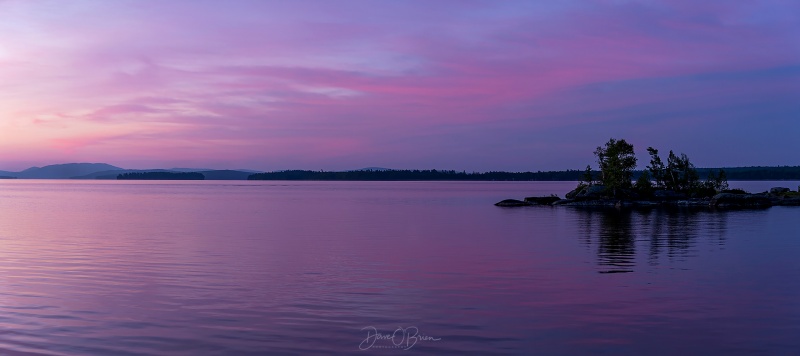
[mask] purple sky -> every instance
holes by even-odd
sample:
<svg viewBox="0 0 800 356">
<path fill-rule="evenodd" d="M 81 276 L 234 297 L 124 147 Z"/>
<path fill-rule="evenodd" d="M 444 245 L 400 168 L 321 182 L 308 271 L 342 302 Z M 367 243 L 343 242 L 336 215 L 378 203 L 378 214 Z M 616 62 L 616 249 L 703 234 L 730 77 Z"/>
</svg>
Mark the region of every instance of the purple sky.
<svg viewBox="0 0 800 356">
<path fill-rule="evenodd" d="M 343 170 L 368 167 L 457 169 L 471 171 L 581 169 L 594 161 L 593 150 L 613 136 L 634 143 L 644 167 L 646 146 L 686 153 L 697 166 L 800 165 L 800 1 L 272 1 L 132 0 L 58 1 L 0 0 L 0 169 L 11 170 L 62 162 L 104 162 L 128 168 L 191 166 L 222 168 Z"/>
</svg>

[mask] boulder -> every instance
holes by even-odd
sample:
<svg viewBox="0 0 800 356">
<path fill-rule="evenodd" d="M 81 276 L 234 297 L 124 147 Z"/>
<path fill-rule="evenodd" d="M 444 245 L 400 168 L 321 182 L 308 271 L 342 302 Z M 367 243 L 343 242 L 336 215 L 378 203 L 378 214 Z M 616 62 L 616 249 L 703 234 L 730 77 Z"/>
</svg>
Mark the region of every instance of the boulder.
<svg viewBox="0 0 800 356">
<path fill-rule="evenodd" d="M 570 203 L 574 202 L 574 200 L 572 199 L 562 199 L 552 203 L 552 205 L 556 206 L 557 205 L 567 205 Z"/>
<path fill-rule="evenodd" d="M 684 194 L 675 192 L 676 191 L 668 190 L 657 190 L 653 192 L 653 197 L 657 200 L 674 200 L 685 199 L 686 197 Z"/>
<path fill-rule="evenodd" d="M 567 193 L 566 192 L 565 198 L 568 199 L 574 199 L 585 187 L 586 186 L 579 185 L 578 187 Z"/>
<path fill-rule="evenodd" d="M 590 198 L 594 197 L 599 198 L 606 191 L 606 187 L 602 185 L 591 185 L 593 186 L 586 187 L 583 191 L 578 194 L 579 197 L 585 197 Z"/>
<path fill-rule="evenodd" d="M 544 196 L 542 197 L 526 197 L 524 200 L 525 202 L 536 205 L 550 205 L 555 202 L 561 200 L 558 196 Z"/>
<path fill-rule="evenodd" d="M 579 191 L 571 197 L 567 196 L 568 199 L 587 200 L 592 200 L 601 199 L 606 190 L 605 186 L 601 185 L 593 185 L 584 187 Z"/>
<path fill-rule="evenodd" d="M 743 194 L 721 193 L 714 196 L 711 200 L 710 205 L 715 207 L 726 208 L 764 208 L 772 206 L 773 204 L 771 200 L 765 196 L 756 194 Z"/>
<path fill-rule="evenodd" d="M 506 207 L 515 207 L 526 206 L 530 206 L 531 204 L 527 202 L 514 199 L 506 199 L 495 204 L 495 206 Z"/>
<path fill-rule="evenodd" d="M 588 186 L 584 185 L 580 185 L 574 189 L 566 194 L 565 197 L 567 199 L 586 198 L 591 197 L 598 197 L 605 191 L 605 187 L 601 185 L 596 185 Z"/>
</svg>

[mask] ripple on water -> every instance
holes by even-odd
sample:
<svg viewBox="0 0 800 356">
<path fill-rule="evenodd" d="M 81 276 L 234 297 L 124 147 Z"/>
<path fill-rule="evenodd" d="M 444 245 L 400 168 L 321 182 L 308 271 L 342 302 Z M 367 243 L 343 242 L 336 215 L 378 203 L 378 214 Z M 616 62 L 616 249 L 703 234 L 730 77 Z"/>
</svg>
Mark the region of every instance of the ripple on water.
<svg viewBox="0 0 800 356">
<path fill-rule="evenodd" d="M 318 182 L 218 184 L 210 181 L 181 184 L 95 182 L 0 182 L 0 353 L 57 355 L 228 354 L 324 354 L 357 352 L 370 327 L 388 334 L 398 329 L 415 330 L 440 341 L 420 341 L 411 351 L 438 354 L 661 354 L 684 353 L 712 354 L 789 353 L 798 348 L 800 285 L 793 282 L 800 271 L 800 232 L 793 222 L 800 210 L 782 207 L 756 212 L 724 212 L 676 210 L 627 211 L 549 208 L 502 209 L 491 205 L 500 199 L 568 191 L 575 183 L 493 182 Z"/>
</svg>

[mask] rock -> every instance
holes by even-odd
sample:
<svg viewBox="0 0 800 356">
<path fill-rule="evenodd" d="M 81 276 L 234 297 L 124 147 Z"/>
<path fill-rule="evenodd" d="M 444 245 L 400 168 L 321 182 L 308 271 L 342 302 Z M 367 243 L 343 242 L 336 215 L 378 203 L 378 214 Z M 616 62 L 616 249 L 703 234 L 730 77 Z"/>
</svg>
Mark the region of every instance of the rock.
<svg viewBox="0 0 800 356">
<path fill-rule="evenodd" d="M 506 207 L 515 207 L 526 206 L 530 206 L 531 204 L 527 202 L 514 199 L 506 199 L 495 204 L 495 206 Z"/>
<path fill-rule="evenodd" d="M 620 198 L 610 198 L 601 196 L 605 191 L 605 186 L 580 187 L 566 196 L 574 195 L 574 198 L 560 199 L 556 196 L 526 197 L 524 201 L 513 199 L 507 199 L 494 204 L 503 207 L 513 207 L 537 205 L 568 206 L 594 208 L 645 208 L 662 207 L 683 209 L 688 208 L 710 208 L 753 209 L 767 208 L 774 205 L 800 206 L 800 193 L 785 190 L 785 188 L 771 189 L 772 192 L 779 191 L 781 195 L 774 195 L 766 192 L 757 194 L 751 194 L 740 191 L 725 192 L 717 194 L 712 198 L 687 198 L 684 194 L 680 194 L 673 191 L 665 190 L 655 191 L 656 199 Z M 623 189 L 617 192 L 622 195 L 629 195 Z"/>
<path fill-rule="evenodd" d="M 788 198 L 778 199 L 774 200 L 773 203 L 774 205 L 787 206 L 800 206 L 800 197 L 791 197 L 793 198 Z"/>
<path fill-rule="evenodd" d="M 714 196 L 711 200 L 710 205 L 715 207 L 726 208 L 764 208 L 772 206 L 773 204 L 771 200 L 765 196 L 754 194 L 743 194 L 721 193 Z"/>
<path fill-rule="evenodd" d="M 630 207 L 638 207 L 643 205 L 639 203 L 641 202 L 640 201 L 630 200 L 618 200 L 615 204 L 616 209 L 617 208 Z"/>
<path fill-rule="evenodd" d="M 561 200 L 558 196 L 545 196 L 543 197 L 526 197 L 524 200 L 525 202 L 536 205 L 550 205 L 555 202 Z"/>
<path fill-rule="evenodd" d="M 605 186 L 601 185 L 593 185 L 587 187 L 578 193 L 577 197 L 586 198 L 600 198 L 605 191 L 606 190 Z"/>
<path fill-rule="evenodd" d="M 686 197 L 685 195 L 671 190 L 657 190 L 653 192 L 653 196 L 655 199 L 666 200 L 674 200 L 685 199 Z"/>
<path fill-rule="evenodd" d="M 725 193 L 742 194 L 751 194 L 741 189 L 728 189 L 720 192 L 721 193 Z"/>
<path fill-rule="evenodd" d="M 618 204 L 626 206 L 629 206 L 627 201 L 624 203 L 619 200 L 609 199 L 595 199 L 591 200 L 562 200 L 555 203 L 553 205 L 575 206 L 578 207 L 614 207 Z"/>
<path fill-rule="evenodd" d="M 692 198 L 694 199 L 679 200 L 671 202 L 667 205 L 672 205 L 680 207 L 710 207 L 710 199 L 704 199 Z"/>
<path fill-rule="evenodd" d="M 624 189 L 623 192 L 627 198 L 631 199 L 636 200 L 641 198 L 641 195 L 636 191 L 629 189 Z"/>
<path fill-rule="evenodd" d="M 567 205 L 572 202 L 574 202 L 574 200 L 572 199 L 562 199 L 550 204 L 555 206 L 558 205 Z"/>
<path fill-rule="evenodd" d="M 790 192 L 790 190 L 789 188 L 781 187 L 772 187 L 771 189 L 770 187 L 769 193 L 773 195 L 779 195 L 781 194 Z"/>
<path fill-rule="evenodd" d="M 591 186 L 582 187 L 580 190 L 576 189 L 571 192 L 565 196 L 569 199 L 584 200 L 592 200 L 601 199 L 606 190 L 605 186 L 601 185 L 593 185 Z"/>
<path fill-rule="evenodd" d="M 566 192 L 565 198 L 568 199 L 572 199 L 586 187 L 584 186 L 578 186 L 578 187 L 567 193 Z"/>
</svg>

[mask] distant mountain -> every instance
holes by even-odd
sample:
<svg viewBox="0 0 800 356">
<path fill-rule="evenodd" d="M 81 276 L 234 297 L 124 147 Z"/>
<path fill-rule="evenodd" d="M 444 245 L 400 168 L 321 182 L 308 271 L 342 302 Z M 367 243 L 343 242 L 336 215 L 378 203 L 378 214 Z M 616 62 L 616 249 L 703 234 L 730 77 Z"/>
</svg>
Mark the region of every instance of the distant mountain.
<svg viewBox="0 0 800 356">
<path fill-rule="evenodd" d="M 0 176 L 9 177 L 16 177 L 17 172 L 4 171 L 0 170 Z"/>
<path fill-rule="evenodd" d="M 357 171 L 390 171 L 394 169 L 392 169 L 380 167 L 367 167 L 365 168 L 364 168 L 356 170 Z"/>
<path fill-rule="evenodd" d="M 62 164 L 50 165 L 42 167 L 32 167 L 20 172 L 16 173 L 9 172 L 8 176 L 14 176 L 19 178 L 32 179 L 67 179 L 72 177 L 85 175 L 100 171 L 122 170 L 122 168 L 103 163 L 69 163 L 67 164 Z"/>
</svg>

